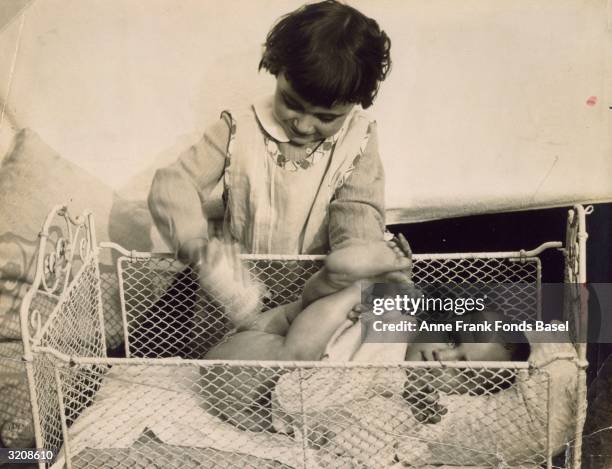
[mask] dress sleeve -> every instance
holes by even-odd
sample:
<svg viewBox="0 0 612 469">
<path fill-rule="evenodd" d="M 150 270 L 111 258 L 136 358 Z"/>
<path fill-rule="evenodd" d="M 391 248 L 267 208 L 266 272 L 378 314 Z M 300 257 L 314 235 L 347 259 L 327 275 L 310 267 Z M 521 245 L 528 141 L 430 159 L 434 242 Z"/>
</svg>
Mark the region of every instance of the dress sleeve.
<svg viewBox="0 0 612 469">
<path fill-rule="evenodd" d="M 181 154 L 176 162 L 157 171 L 154 177 L 148 198 L 148 205 L 154 221 L 161 235 L 180 260 L 197 262 L 199 250 L 208 237 L 207 228 L 207 221 L 203 213 L 202 205 L 212 190 L 223 176 L 229 135 L 229 128 L 227 120 L 223 118 L 207 129 L 200 141 Z"/>
<path fill-rule="evenodd" d="M 336 192 L 330 204 L 329 211 L 329 227 L 330 245 L 332 250 L 356 240 L 382 240 L 385 228 L 384 207 L 384 171 L 378 150 L 378 141 L 375 123 L 371 123 L 369 130 L 370 136 L 365 150 L 355 161 L 353 171 L 344 183 Z"/>
</svg>

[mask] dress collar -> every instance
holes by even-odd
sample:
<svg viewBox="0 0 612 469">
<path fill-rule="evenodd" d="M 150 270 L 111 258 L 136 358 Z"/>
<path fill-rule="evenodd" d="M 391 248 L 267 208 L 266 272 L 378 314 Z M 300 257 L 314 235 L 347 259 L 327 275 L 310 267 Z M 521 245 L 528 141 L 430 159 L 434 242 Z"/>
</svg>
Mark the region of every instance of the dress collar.
<svg viewBox="0 0 612 469">
<path fill-rule="evenodd" d="M 270 95 L 258 99 L 254 102 L 253 107 L 257 118 L 260 124 L 266 133 L 276 141 L 282 143 L 286 143 L 290 141 L 281 125 L 277 121 L 273 114 L 273 103 L 274 97 Z"/>
</svg>

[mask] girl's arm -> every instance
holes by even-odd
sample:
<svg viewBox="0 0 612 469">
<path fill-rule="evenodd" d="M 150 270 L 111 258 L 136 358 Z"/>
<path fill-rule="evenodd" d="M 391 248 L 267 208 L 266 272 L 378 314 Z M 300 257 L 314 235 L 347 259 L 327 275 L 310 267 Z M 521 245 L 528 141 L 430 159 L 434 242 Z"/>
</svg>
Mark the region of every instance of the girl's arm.
<svg viewBox="0 0 612 469">
<path fill-rule="evenodd" d="M 372 123 L 369 128 L 370 136 L 365 150 L 355 163 L 354 169 L 343 185 L 337 190 L 329 208 L 330 221 L 329 225 L 330 245 L 332 250 L 350 244 L 355 240 L 379 241 L 383 239 L 385 227 L 384 204 L 384 172 L 378 149 L 378 140 L 375 123 Z"/>
<path fill-rule="evenodd" d="M 165 168 L 160 169 L 156 172 L 148 197 L 148 204 L 155 223 L 165 241 L 173 250 L 179 259 L 187 263 L 197 263 L 202 248 L 208 237 L 208 228 L 207 221 L 202 209 L 203 203 L 222 177 L 224 171 L 229 132 L 228 122 L 222 118 L 207 130 L 200 141 L 181 154 L 176 162 Z"/>
</svg>

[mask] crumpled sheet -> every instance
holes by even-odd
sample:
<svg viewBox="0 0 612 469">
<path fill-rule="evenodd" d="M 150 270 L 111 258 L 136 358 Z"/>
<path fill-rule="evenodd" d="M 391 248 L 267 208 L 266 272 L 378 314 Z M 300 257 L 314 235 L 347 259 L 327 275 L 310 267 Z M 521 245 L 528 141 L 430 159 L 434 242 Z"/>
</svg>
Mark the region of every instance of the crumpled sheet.
<svg viewBox="0 0 612 469">
<path fill-rule="evenodd" d="M 439 401 L 448 411 L 437 424 L 422 424 L 415 419 L 409 406 L 402 398 L 403 385 L 406 380 L 405 369 L 360 368 L 356 370 L 319 368 L 282 375 L 275 389 L 273 399 L 276 430 L 292 433 L 307 446 L 322 448 L 321 452 L 330 452 L 351 457 L 375 467 L 391 466 L 395 463 L 419 466 L 426 464 L 436 465 L 493 466 L 532 463 L 537 466 L 546 460 L 547 430 L 550 425 L 550 447 L 555 455 L 573 439 L 577 405 L 587 405 L 577 401 L 578 380 L 585 380 L 584 374 L 579 375 L 576 351 L 571 343 L 532 343 L 529 362 L 541 365 L 532 370 L 519 370 L 512 386 L 489 395 L 441 395 Z M 369 363 L 383 362 L 388 363 L 403 361 L 406 344 L 371 344 L 355 345 L 360 339 L 358 325 L 345 330 L 328 348 L 328 361 L 349 359 Z"/>
<path fill-rule="evenodd" d="M 82 413 L 69 429 L 69 453 L 74 456 L 88 449 L 119 448 L 133 448 L 138 439 L 146 432 L 154 435 L 161 443 L 174 446 L 196 448 L 209 448 L 221 451 L 252 456 L 270 461 L 277 461 L 290 467 L 300 467 L 304 458 L 302 445 L 287 436 L 243 431 L 207 413 L 202 407 L 202 399 L 194 385 L 200 379 L 198 367 L 193 365 L 182 365 L 179 360 L 170 366 L 116 365 L 106 374 L 93 404 Z M 65 460 L 64 453 L 53 467 L 63 467 Z"/>
</svg>

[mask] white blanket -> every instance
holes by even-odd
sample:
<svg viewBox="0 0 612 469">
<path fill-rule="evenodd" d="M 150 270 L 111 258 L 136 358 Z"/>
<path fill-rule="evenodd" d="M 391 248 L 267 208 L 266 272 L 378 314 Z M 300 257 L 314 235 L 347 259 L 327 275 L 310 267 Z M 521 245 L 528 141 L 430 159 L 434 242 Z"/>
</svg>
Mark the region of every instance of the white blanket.
<svg viewBox="0 0 612 469">
<path fill-rule="evenodd" d="M 71 455 L 75 455 L 87 448 L 130 448 L 146 429 L 152 432 L 165 444 L 188 447 L 207 448 L 245 454 L 265 459 L 278 461 L 293 467 L 298 467 L 303 459 L 303 448 L 292 439 L 285 436 L 241 431 L 206 412 L 201 406 L 202 400 L 195 385 L 200 379 L 198 366 L 182 365 L 178 359 L 175 366 L 114 366 L 105 377 L 92 406 L 86 409 L 69 429 L 69 446 Z M 53 467 L 63 467 L 64 460 L 63 456 Z"/>
</svg>

